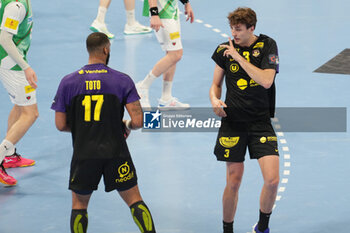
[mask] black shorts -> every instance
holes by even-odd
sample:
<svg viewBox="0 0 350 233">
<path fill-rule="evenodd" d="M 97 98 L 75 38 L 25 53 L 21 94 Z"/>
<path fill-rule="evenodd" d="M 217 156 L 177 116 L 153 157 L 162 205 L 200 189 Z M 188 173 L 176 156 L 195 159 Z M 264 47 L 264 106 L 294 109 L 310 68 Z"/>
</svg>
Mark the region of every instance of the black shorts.
<svg viewBox="0 0 350 233">
<path fill-rule="evenodd" d="M 258 159 L 264 156 L 269 155 L 274 155 L 279 156 L 278 151 L 277 138 L 273 128 L 270 122 L 261 121 L 251 122 L 231 122 L 223 119 L 218 135 L 215 148 L 214 153 L 219 161 L 236 162 L 242 162 L 245 160 L 246 148 L 248 147 L 251 160 L 252 159 Z"/>
<path fill-rule="evenodd" d="M 69 185 L 69 189 L 75 191 L 88 191 L 97 190 L 102 175 L 103 175 L 105 187 L 105 191 L 109 192 L 114 190 L 123 191 L 127 190 L 137 185 L 137 178 L 136 171 L 129 152 L 127 146 L 123 148 L 121 153 L 119 157 L 111 159 L 88 159 L 80 160 L 78 159 L 72 160 L 71 165 Z"/>
</svg>

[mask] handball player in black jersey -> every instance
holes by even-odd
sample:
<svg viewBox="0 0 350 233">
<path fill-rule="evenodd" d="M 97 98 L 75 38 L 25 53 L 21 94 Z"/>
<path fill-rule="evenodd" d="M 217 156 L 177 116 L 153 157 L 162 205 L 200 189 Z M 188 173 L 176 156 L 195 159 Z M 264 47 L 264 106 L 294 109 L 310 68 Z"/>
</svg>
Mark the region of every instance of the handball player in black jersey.
<svg viewBox="0 0 350 233">
<path fill-rule="evenodd" d="M 255 12 L 249 8 L 238 8 L 230 13 L 228 17 L 233 39 L 219 45 L 213 53 L 212 58 L 216 64 L 214 71 L 213 81 L 210 91 L 210 98 L 214 113 L 222 118 L 222 122 L 218 135 L 214 152 L 218 161 L 226 161 L 227 181 L 223 196 L 223 223 L 224 233 L 233 233 L 233 223 L 238 200 L 238 193 L 243 174 L 245 156 L 247 147 L 251 159 L 258 159 L 264 182 L 260 197 L 260 214 L 258 224 L 252 228 L 255 233 L 269 233 L 269 219 L 275 202 L 279 180 L 279 158 L 277 140 L 270 118 L 274 116 L 275 106 L 275 88 L 274 81 L 279 68 L 278 52 L 276 42 L 271 38 L 262 34 L 258 35 L 254 34 L 257 20 Z M 222 91 L 222 84 L 224 80 L 227 88 L 225 101 L 220 100 Z"/>
<path fill-rule="evenodd" d="M 89 63 L 80 69 L 64 77 L 61 81 L 51 108 L 55 111 L 55 122 L 58 130 L 72 132 L 73 154 L 70 173 L 69 188 L 72 192 L 71 232 L 78 233 L 87 233 L 88 220 L 87 209 L 92 192 L 96 190 L 103 175 L 106 193 L 116 189 L 124 201 L 130 208 L 133 219 L 141 232 L 155 232 L 151 213 L 143 201 L 138 188 L 136 171 L 134 166 L 126 143 L 126 139 L 130 131 L 142 127 L 143 121 L 143 113 L 139 101 L 139 97 L 132 79 L 127 75 L 118 71 L 114 70 L 107 66 L 110 52 L 110 41 L 104 33 L 93 33 L 88 36 L 86 43 L 89 56 Z M 124 108 L 126 108 L 132 120 L 123 120 Z"/>
</svg>

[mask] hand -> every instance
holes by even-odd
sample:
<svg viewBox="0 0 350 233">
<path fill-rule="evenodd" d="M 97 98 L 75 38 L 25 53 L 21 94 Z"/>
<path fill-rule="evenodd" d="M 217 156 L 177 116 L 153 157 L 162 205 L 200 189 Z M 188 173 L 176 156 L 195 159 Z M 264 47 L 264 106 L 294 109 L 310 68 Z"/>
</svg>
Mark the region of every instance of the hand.
<svg viewBox="0 0 350 233">
<path fill-rule="evenodd" d="M 131 132 L 131 128 L 130 130 L 128 124 L 131 124 L 127 122 L 131 121 L 129 120 L 123 120 L 123 122 L 125 126 L 124 128 L 125 128 L 124 138 L 127 139 Z"/>
<path fill-rule="evenodd" d="M 186 20 L 187 22 L 190 18 L 190 22 L 193 23 L 194 21 L 194 14 L 191 6 L 189 2 L 185 4 L 185 10 Z"/>
<path fill-rule="evenodd" d="M 228 41 L 229 39 L 229 45 L 220 45 L 221 48 L 226 48 L 226 49 L 223 54 L 223 55 L 227 57 L 231 56 L 234 59 L 238 61 L 241 57 L 239 53 L 236 50 L 233 45 L 231 38 L 229 36 Z"/>
<path fill-rule="evenodd" d="M 36 82 L 38 81 L 37 78 L 36 74 L 32 68 L 30 67 L 28 67 L 28 68 L 24 70 L 25 76 L 28 82 L 32 88 L 36 89 L 37 87 L 37 86 Z"/>
<path fill-rule="evenodd" d="M 151 15 L 150 24 L 151 28 L 155 30 L 157 33 L 158 31 L 160 28 L 160 27 L 164 27 L 158 15 L 153 15 L 152 17 Z"/>
<path fill-rule="evenodd" d="M 227 106 L 222 100 L 215 98 L 216 99 L 212 99 L 211 103 L 212 103 L 213 110 L 216 115 L 220 117 L 226 117 L 227 115 L 223 108 L 223 107 L 227 107 Z"/>
</svg>

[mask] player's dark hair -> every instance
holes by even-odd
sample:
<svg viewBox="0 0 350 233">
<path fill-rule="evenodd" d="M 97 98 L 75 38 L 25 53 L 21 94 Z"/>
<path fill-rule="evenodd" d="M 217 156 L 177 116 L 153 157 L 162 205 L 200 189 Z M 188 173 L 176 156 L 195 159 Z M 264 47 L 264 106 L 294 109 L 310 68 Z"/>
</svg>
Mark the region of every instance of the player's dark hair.
<svg viewBox="0 0 350 233">
<path fill-rule="evenodd" d="M 256 13 L 250 8 L 245 8 L 239 7 L 234 11 L 230 13 L 229 13 L 228 17 L 229 23 L 231 27 L 238 24 L 245 24 L 247 29 L 253 26 L 256 27 L 257 20 Z"/>
<path fill-rule="evenodd" d="M 86 46 L 89 53 L 89 54 L 97 52 L 101 50 L 110 43 L 110 42 L 107 36 L 103 33 L 98 32 L 94 32 L 89 35 L 86 40 Z"/>
</svg>

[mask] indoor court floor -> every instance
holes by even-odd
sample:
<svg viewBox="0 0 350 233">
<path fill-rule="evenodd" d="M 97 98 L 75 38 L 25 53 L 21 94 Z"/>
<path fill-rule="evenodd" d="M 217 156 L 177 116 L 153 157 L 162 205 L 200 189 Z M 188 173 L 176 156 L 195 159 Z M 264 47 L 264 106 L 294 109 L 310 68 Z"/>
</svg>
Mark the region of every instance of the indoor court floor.
<svg viewBox="0 0 350 233">
<path fill-rule="evenodd" d="M 350 72 L 322 72 L 313 72 L 350 46 L 350 2 L 346 0 L 329 1 L 323 0 L 294 1 L 228 0 L 213 1 L 205 0 L 191 0 L 196 21 L 190 25 L 181 14 L 181 25 L 184 54 L 177 67 L 172 94 L 193 107 L 211 107 L 208 95 L 215 65 L 211 56 L 217 45 L 226 41 L 231 32 L 226 18 L 229 12 L 240 6 L 250 7 L 256 11 L 258 19 L 256 34 L 266 34 L 275 39 L 279 48 L 280 72 L 276 77 L 277 97 L 277 107 L 326 108 L 339 107 L 350 108 Z M 57 131 L 54 124 L 54 113 L 50 107 L 61 78 L 67 74 L 77 70 L 87 63 L 85 40 L 89 32 L 89 26 L 97 14 L 98 0 L 81 1 L 75 0 L 45 1 L 35 0 L 32 4 L 34 16 L 34 27 L 31 47 L 28 58 L 39 79 L 37 93 L 40 117 L 17 146 L 19 154 L 37 160 L 34 167 L 10 169 L 6 170 L 19 181 L 16 187 L 0 186 L 0 233 L 61 233 L 70 231 L 71 193 L 68 189 L 68 176 L 72 150 L 70 134 Z M 158 233 L 222 233 L 222 193 L 225 186 L 225 164 L 216 160 L 213 150 L 217 134 L 212 132 L 145 132 L 140 130 L 132 133 L 128 139 L 128 145 L 136 167 L 141 193 L 153 216 Z M 345 125 L 344 132 L 283 132 L 284 125 L 276 119 L 280 156 L 280 184 L 276 204 L 270 222 L 271 233 L 345 233 L 349 231 L 350 213 L 350 150 L 350 131 Z M 110 30 L 117 37 L 112 41 L 110 67 L 129 74 L 135 82 L 141 81 L 163 54 L 154 34 L 124 36 L 125 13 L 122 1 L 113 0 L 105 20 Z M 88 233 L 135 233 L 139 232 L 131 217 L 129 209 L 116 192 L 105 193 L 102 181 L 98 191 L 94 192 L 88 209 L 89 217 Z M 263 181 L 256 160 L 250 160 L 247 154 L 245 169 L 235 221 L 235 233 L 246 233 L 251 231 L 258 218 L 260 192 Z M 0 114 L 0 139 L 5 136 L 8 114 L 12 106 L 5 90 L 1 85 L 0 92 L 1 103 Z M 161 93 L 161 78 L 152 85 L 150 95 L 152 104 L 156 105 Z M 149 19 L 141 16 L 143 2 L 136 0 L 137 19 L 144 24 L 149 24 Z M 350 64 L 339 61 L 334 70 L 346 69 Z M 326 121 L 335 121 L 331 116 Z"/>
</svg>

